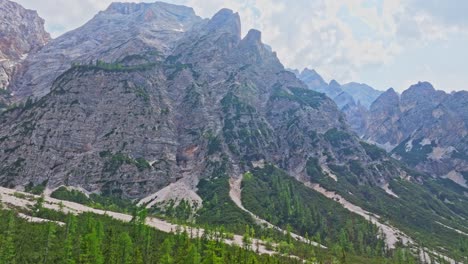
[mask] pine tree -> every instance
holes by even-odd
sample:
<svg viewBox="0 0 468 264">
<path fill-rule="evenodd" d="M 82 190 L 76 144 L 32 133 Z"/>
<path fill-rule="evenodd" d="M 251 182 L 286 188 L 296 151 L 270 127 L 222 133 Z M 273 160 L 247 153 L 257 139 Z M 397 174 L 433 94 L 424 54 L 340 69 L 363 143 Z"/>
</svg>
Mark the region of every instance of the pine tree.
<svg viewBox="0 0 468 264">
<path fill-rule="evenodd" d="M 192 243 L 189 248 L 188 251 L 188 253 L 185 259 L 184 263 L 199 264 L 201 263 L 201 256 L 196 245 Z"/>
<path fill-rule="evenodd" d="M 202 263 L 205 264 L 221 264 L 223 263 L 223 259 L 221 255 L 220 257 L 218 252 L 222 250 L 221 249 L 217 243 L 213 240 L 209 240 L 206 246 L 206 248 L 204 252 L 204 258 Z"/>
<path fill-rule="evenodd" d="M 73 255 L 74 242 L 74 238 L 76 231 L 76 218 L 73 214 L 69 214 L 68 217 L 67 226 L 66 224 L 65 239 L 63 245 L 63 251 L 64 249 L 63 258 L 60 263 L 67 264 L 75 264 L 75 261 Z"/>
<path fill-rule="evenodd" d="M 145 263 L 143 259 L 143 256 L 139 248 L 137 247 L 135 247 L 134 257 L 132 263 L 133 264 L 143 264 Z"/>
<path fill-rule="evenodd" d="M 0 264 L 12 264 L 16 263 L 15 258 L 15 246 L 14 241 L 15 223 L 15 219 L 13 213 L 14 212 L 9 212 L 8 215 L 8 220 L 7 229 L 1 242 L 0 247 L 1 245 L 0 252 Z"/>
<path fill-rule="evenodd" d="M 53 243 L 55 239 L 55 224 L 50 222 L 49 222 L 47 226 L 47 232 L 45 244 L 45 249 L 43 261 L 44 264 L 49 263 L 50 252 L 53 246 Z"/>
<path fill-rule="evenodd" d="M 100 247 L 100 242 L 97 235 L 96 230 L 93 228 L 90 233 L 86 234 L 83 239 L 80 257 L 80 263 L 83 264 L 99 264 L 104 263 L 104 261 Z"/>
<path fill-rule="evenodd" d="M 245 231 L 245 232 L 242 239 L 243 245 L 245 249 L 249 250 L 251 249 L 251 245 L 252 241 L 250 234 L 250 228 L 247 224 Z"/>
<path fill-rule="evenodd" d="M 174 242 L 171 236 L 165 239 L 161 247 L 161 256 L 160 263 L 163 264 L 170 264 L 174 263 L 173 257 L 172 256 L 172 252 L 174 244 Z"/>
<path fill-rule="evenodd" d="M 132 264 L 133 262 L 132 254 L 133 252 L 133 244 L 131 238 L 127 232 L 123 232 L 120 236 L 119 240 L 120 256 L 120 263 L 123 264 Z"/>
<path fill-rule="evenodd" d="M 106 264 L 118 264 L 120 260 L 119 243 L 118 238 L 115 232 L 114 228 L 108 228 L 110 229 L 106 230 L 105 237 L 103 241 L 103 253 L 105 261 Z"/>
</svg>

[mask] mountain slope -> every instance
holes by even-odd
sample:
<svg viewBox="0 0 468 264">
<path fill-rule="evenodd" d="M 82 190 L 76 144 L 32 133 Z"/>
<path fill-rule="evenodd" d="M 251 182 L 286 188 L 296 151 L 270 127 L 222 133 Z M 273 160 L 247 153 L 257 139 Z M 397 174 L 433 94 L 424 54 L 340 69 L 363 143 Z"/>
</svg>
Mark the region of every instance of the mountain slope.
<svg viewBox="0 0 468 264">
<path fill-rule="evenodd" d="M 368 128 L 364 137 L 369 140 L 385 146 L 398 158 L 415 168 L 429 173 L 435 176 L 449 178 L 467 188 L 466 179 L 468 175 L 468 160 L 465 154 L 467 150 L 468 120 L 466 114 L 466 105 L 468 105 L 468 92 L 460 92 L 448 94 L 441 91 L 437 91 L 428 83 L 418 83 L 402 93 L 401 97 L 392 90 L 387 91 L 378 98 L 371 107 Z"/>
<path fill-rule="evenodd" d="M 355 137 L 351 135 L 342 116 L 332 101 L 322 95 L 309 90 L 292 74 L 286 71 L 274 54 L 261 43 L 260 32 L 252 30 L 241 40 L 239 16 L 228 10 L 222 10 L 210 20 L 202 23 L 177 42 L 174 52 L 163 62 L 141 52 L 145 64 L 135 64 L 134 56 L 124 57 L 119 64 L 77 65 L 56 80 L 51 93 L 34 103 L 6 113 L 2 117 L 2 173 L 2 184 L 23 185 L 31 181 L 37 184 L 47 180 L 50 186 L 65 184 L 82 185 L 91 190 L 114 189 L 132 197 L 138 197 L 158 190 L 170 182 L 185 177 L 200 178 L 227 159 L 228 173 L 239 174 L 248 167 L 249 162 L 264 160 L 277 164 L 298 178 L 304 177 L 306 161 L 312 156 L 320 160 L 334 159 L 337 164 L 358 158 L 366 163 L 369 159 Z M 387 173 L 369 171 L 360 176 L 359 182 L 376 182 L 393 176 Z M 136 62 L 141 63 L 141 57 Z"/>
</svg>

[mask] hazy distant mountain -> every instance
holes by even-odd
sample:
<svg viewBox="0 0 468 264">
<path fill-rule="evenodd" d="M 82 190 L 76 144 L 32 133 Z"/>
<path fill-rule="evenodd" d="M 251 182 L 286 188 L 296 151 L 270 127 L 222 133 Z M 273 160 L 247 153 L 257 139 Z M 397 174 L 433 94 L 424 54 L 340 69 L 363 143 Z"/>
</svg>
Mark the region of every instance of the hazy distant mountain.
<svg viewBox="0 0 468 264">
<path fill-rule="evenodd" d="M 369 109 L 371 105 L 383 92 L 375 89 L 369 86 L 369 85 L 352 82 L 342 85 L 342 89 L 353 97 L 356 102 L 362 105 L 368 109 Z"/>
</svg>

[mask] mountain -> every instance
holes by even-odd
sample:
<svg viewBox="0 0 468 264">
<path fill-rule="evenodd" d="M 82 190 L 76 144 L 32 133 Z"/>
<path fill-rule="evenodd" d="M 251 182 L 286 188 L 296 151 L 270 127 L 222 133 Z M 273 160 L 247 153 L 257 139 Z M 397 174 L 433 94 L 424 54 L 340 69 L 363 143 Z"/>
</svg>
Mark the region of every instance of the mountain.
<svg viewBox="0 0 468 264">
<path fill-rule="evenodd" d="M 341 109 L 348 105 L 354 105 L 356 104 L 354 100 L 351 95 L 347 93 L 342 89 L 340 84 L 337 81 L 333 80 L 328 84 L 322 78 L 315 70 L 311 70 L 306 68 L 300 74 L 296 76 L 305 83 L 308 87 L 308 88 L 317 92 L 323 93 L 336 102 L 339 108 Z"/>
<path fill-rule="evenodd" d="M 341 110 L 347 105 L 351 106 L 358 105 L 362 105 L 365 109 L 369 109 L 370 106 L 382 92 L 374 89 L 368 85 L 353 82 L 341 85 L 333 79 L 328 85 L 323 79 L 315 70 L 306 68 L 301 72 L 294 70 L 289 70 L 295 73 L 298 77 L 301 80 L 311 89 L 325 94 L 336 102 Z"/>
<path fill-rule="evenodd" d="M 359 83 L 358 83 L 353 82 L 342 85 L 343 92 L 344 91 L 352 96 L 357 103 L 362 105 L 367 109 L 369 109 L 371 105 L 383 92 L 376 90 L 368 85 Z"/>
<path fill-rule="evenodd" d="M 50 35 L 44 30 L 44 20 L 38 16 L 37 11 L 28 10 L 13 2 L 6 0 L 0 0 L 0 12 L 2 15 L 0 18 L 0 104 L 0 110 L 8 104 L 11 98 L 9 92 L 5 90 L 9 85 L 15 72 L 19 70 L 21 64 L 28 55 L 36 52 L 42 48 L 50 39 Z"/>
<path fill-rule="evenodd" d="M 351 263 L 374 263 L 420 250 L 432 256 L 442 254 L 461 261 L 466 247 L 463 234 L 468 232 L 464 222 L 468 215 L 467 199 L 463 190 L 447 188 L 447 182 L 409 168 L 377 147 L 364 142 L 353 132 L 337 104 L 325 94 L 313 90 L 283 66 L 272 49 L 262 42 L 262 32 L 252 29 L 242 38 L 239 14 L 223 8 L 210 19 L 200 19 L 191 8 L 157 2 L 152 4 L 114 3 L 83 26 L 48 43 L 41 51 L 29 57 L 11 87 L 17 99 L 25 102 L 0 114 L 0 182 L 2 186 L 51 195 L 58 198 L 102 205 L 117 201 L 135 200 L 151 212 L 174 220 L 236 232 L 283 239 L 281 248 L 302 247 L 312 243 L 307 236 L 312 235 L 321 262 L 345 257 Z M 335 80 L 323 87 L 344 108 L 357 105 Z M 309 81 L 321 86 L 325 82 L 311 71 Z M 457 98 L 453 103 L 464 107 L 464 101 Z"/>
<path fill-rule="evenodd" d="M 323 93 L 333 100 L 341 111 L 345 114 L 348 123 L 353 131 L 360 135 L 364 132 L 367 125 L 367 121 L 368 107 L 360 103 L 362 102 L 366 103 L 370 100 L 372 100 L 373 96 L 379 92 L 364 84 L 351 83 L 343 85 L 339 84 L 336 80 L 332 80 L 328 85 L 316 71 L 305 68 L 300 74 L 296 74 L 298 78 L 304 82 L 308 87 L 308 88 L 318 92 Z"/>
<path fill-rule="evenodd" d="M 106 10 L 99 13 L 91 20 L 83 26 L 65 34 L 51 41 L 38 53 L 28 57 L 10 86 L 10 90 L 14 92 L 16 100 L 24 100 L 28 97 L 40 98 L 48 93 L 53 82 L 58 76 L 68 70 L 72 64 L 88 63 L 97 59 L 107 62 L 114 62 L 125 58 L 129 59 L 131 55 L 137 55 L 132 59 L 137 60 L 140 53 L 158 59 L 166 57 L 173 48 L 177 40 L 187 31 L 198 23 L 202 22 L 201 18 L 196 16 L 192 8 L 167 4 L 160 2 L 152 4 L 134 4 L 113 3 Z M 50 69 L 44 72 L 44 68 Z"/>
<path fill-rule="evenodd" d="M 74 66 L 55 80 L 50 92 L 35 103 L 27 103 L 24 108 L 7 112 L 2 117 L 2 183 L 8 185 L 24 185 L 31 181 L 36 184 L 46 181 L 52 187 L 64 184 L 82 186 L 90 191 L 110 189 L 134 198 L 141 198 L 159 190 L 170 183 L 185 178 L 192 185 L 222 165 L 228 174 L 237 175 L 248 169 L 249 162 L 264 161 L 279 165 L 298 178 L 304 177 L 307 158 L 313 157 L 319 160 L 333 159 L 338 164 L 359 157 L 365 164 L 370 160 L 356 138 L 351 136 L 343 117 L 333 102 L 323 95 L 309 90 L 295 76 L 284 69 L 277 57 L 262 44 L 260 31 L 252 30 L 241 39 L 239 15 L 229 10 L 221 10 L 212 19 L 205 21 L 194 18 L 193 22 L 198 24 L 181 35 L 177 32 L 178 39 L 168 38 L 174 49 L 162 59 L 140 49 L 138 55 L 130 54 L 112 63 L 101 62 Z M 113 16 L 116 8 L 112 5 L 108 10 L 100 14 L 81 28 L 69 33 L 47 45 L 36 57 L 44 56 L 57 42 L 89 36 L 93 39 L 96 34 L 83 34 L 83 30 L 101 21 L 101 17 Z M 376 182 L 381 178 L 390 178 L 390 173 L 369 172 L 359 176 L 362 182 Z M 132 10 L 161 9 L 158 4 L 127 5 Z M 135 21 L 134 12 L 126 12 L 128 19 L 122 19 L 122 13 L 120 8 L 116 20 Z M 59 53 L 70 54 L 74 50 L 82 50 L 81 45 L 74 45 Z M 342 145 L 331 145 L 327 137 L 335 134 Z M 171 16 L 178 11 L 185 16 L 187 8 L 172 6 Z M 158 39 L 160 34 L 166 37 L 168 32 L 156 31 L 154 38 Z M 44 91 L 40 82 L 31 89 L 40 91 Z M 118 34 L 112 44 L 121 47 Z M 147 23 L 141 23 L 134 31 L 147 27 Z M 120 30 L 121 24 L 108 22 Z M 80 43 L 86 44 L 92 41 L 84 39 Z"/>
<path fill-rule="evenodd" d="M 468 119 L 467 120 L 468 93 L 464 91 L 448 94 L 442 91 L 435 90 L 431 84 L 426 82 L 419 82 L 403 92 L 400 97 L 393 89 L 388 90 L 377 99 L 372 105 L 369 112 L 369 121 L 368 128 L 365 134 L 366 139 L 384 146 L 396 157 L 413 167 L 439 177 L 449 178 L 462 186 L 467 187 L 468 173 L 468 160 L 466 156 L 467 151 Z"/>
</svg>

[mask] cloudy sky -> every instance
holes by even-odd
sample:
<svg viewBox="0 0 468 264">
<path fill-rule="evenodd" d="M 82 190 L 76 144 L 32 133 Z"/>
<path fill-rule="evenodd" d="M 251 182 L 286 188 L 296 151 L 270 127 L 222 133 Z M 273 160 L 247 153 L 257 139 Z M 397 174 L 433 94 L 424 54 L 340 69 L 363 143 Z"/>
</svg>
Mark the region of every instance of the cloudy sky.
<svg viewBox="0 0 468 264">
<path fill-rule="evenodd" d="M 342 83 L 353 81 L 366 83 L 380 90 L 392 87 L 399 91 L 406 89 L 411 84 L 421 80 L 431 81 L 437 89 L 449 91 L 458 90 L 468 90 L 468 14 L 468 1 L 460 0 L 344 0 L 340 1 L 318 0 L 166 0 L 166 2 L 188 5 L 194 8 L 197 14 L 203 17 L 210 17 L 221 8 L 226 7 L 239 12 L 243 25 L 243 34 L 251 28 L 262 30 L 264 42 L 273 47 L 286 67 L 301 69 L 305 67 L 314 68 L 327 80 L 335 79 Z M 97 12 L 106 8 L 113 0 L 14 0 L 27 8 L 36 10 L 46 21 L 47 30 L 55 37 L 67 31 L 78 27 L 94 16 Z M 144 0 L 120 1 L 121 2 L 154 2 Z"/>
</svg>

